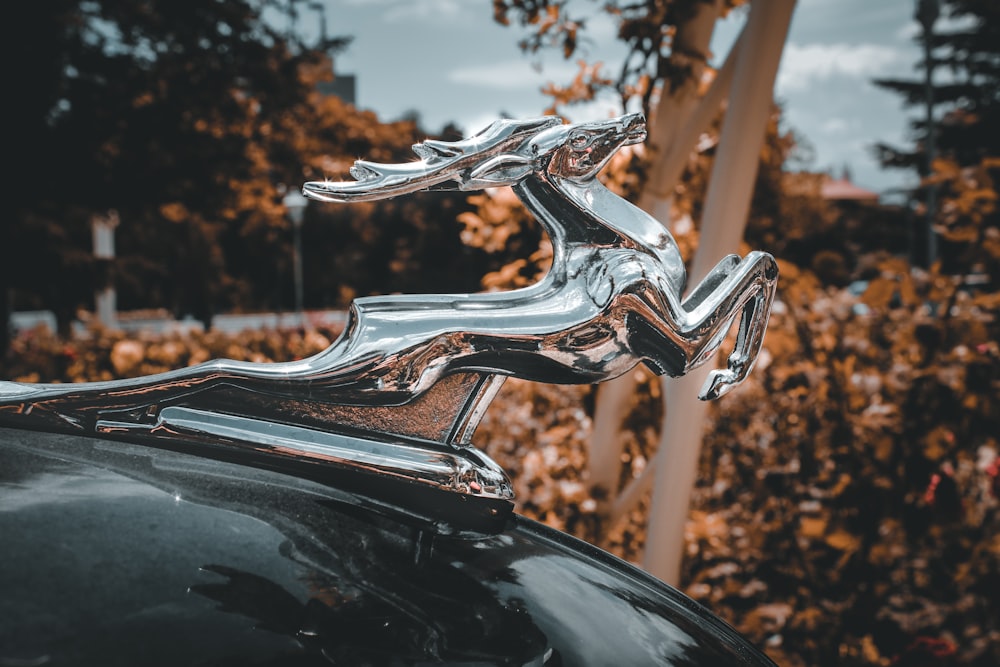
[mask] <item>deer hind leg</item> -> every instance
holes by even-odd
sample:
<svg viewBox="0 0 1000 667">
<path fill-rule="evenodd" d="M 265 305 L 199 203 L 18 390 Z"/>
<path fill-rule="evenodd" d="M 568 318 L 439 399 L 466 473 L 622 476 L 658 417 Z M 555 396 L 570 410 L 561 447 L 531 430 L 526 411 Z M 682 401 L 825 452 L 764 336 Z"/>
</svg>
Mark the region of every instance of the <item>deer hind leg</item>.
<svg viewBox="0 0 1000 667">
<path fill-rule="evenodd" d="M 656 373 L 677 376 L 683 375 L 713 357 L 736 320 L 740 318 L 739 333 L 735 346 L 727 361 L 727 368 L 714 372 L 699 396 L 704 399 L 720 396 L 745 378 L 751 369 L 759 352 L 776 285 L 777 266 L 773 258 L 765 253 L 753 252 L 741 260 L 734 256 L 727 257 L 695 288 L 687 299 L 680 303 L 671 298 L 662 285 L 645 284 L 645 289 L 635 293 L 639 298 L 629 300 L 628 315 L 629 342 L 632 352 Z"/>
<path fill-rule="evenodd" d="M 728 295 L 721 294 L 723 307 L 741 310 L 739 328 L 734 348 L 728 357 L 726 368 L 711 371 L 698 396 L 704 400 L 718 398 L 744 380 L 752 368 L 761 349 L 767 322 L 776 289 L 777 265 L 769 254 L 756 252 L 748 255 L 741 265 L 736 283 L 729 283 L 724 287 L 720 284 L 719 289 L 730 290 Z M 717 334 L 712 337 L 712 349 L 704 352 L 708 354 L 716 350 L 723 337 Z M 726 332 L 736 317 L 724 317 L 719 320 L 725 323 L 720 332 Z M 704 359 L 707 354 L 701 354 L 700 358 Z"/>
</svg>

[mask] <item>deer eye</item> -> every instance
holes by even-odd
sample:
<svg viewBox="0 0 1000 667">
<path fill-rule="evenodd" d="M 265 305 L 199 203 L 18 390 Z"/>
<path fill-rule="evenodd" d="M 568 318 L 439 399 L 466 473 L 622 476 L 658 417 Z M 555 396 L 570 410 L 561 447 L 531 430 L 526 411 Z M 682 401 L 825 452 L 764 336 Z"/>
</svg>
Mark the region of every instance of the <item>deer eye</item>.
<svg viewBox="0 0 1000 667">
<path fill-rule="evenodd" d="M 570 136 L 568 144 L 575 149 L 580 149 L 585 148 L 588 142 L 588 137 L 584 134 L 578 133 Z"/>
</svg>

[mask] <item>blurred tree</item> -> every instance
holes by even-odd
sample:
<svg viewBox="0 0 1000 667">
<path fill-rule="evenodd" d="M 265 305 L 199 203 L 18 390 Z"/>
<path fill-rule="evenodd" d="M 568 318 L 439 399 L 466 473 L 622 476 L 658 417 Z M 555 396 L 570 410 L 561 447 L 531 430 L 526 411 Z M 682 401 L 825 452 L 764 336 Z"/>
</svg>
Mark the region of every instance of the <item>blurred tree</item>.
<svg viewBox="0 0 1000 667">
<path fill-rule="evenodd" d="M 1000 94 L 1000 5 L 989 0 L 940 0 L 942 14 L 950 20 L 946 28 L 934 30 L 931 36 L 931 62 L 920 62 L 917 67 L 926 73 L 928 65 L 947 72 L 946 81 L 936 81 L 932 87 L 932 103 L 935 109 L 935 145 L 938 153 L 956 161 L 962 166 L 977 164 L 983 157 L 1000 155 Z M 923 115 L 911 122 L 911 135 L 914 145 L 908 149 L 880 142 L 875 150 L 885 167 L 917 170 L 922 176 L 928 175 L 925 154 L 928 136 L 927 118 Z M 923 108 L 927 103 L 926 80 L 922 77 L 910 79 L 895 78 L 875 79 L 876 85 L 900 94 L 906 107 Z M 916 39 L 922 42 L 924 37 L 920 34 Z"/>
<path fill-rule="evenodd" d="M 483 273 L 503 261 L 462 243 L 458 216 L 472 209 L 463 192 L 427 192 L 401 198 L 343 205 L 322 204 L 308 208 L 302 232 L 307 240 L 304 263 L 307 305 L 344 308 L 355 295 L 383 294 L 397 292 L 475 292 Z M 412 145 L 428 137 L 412 115 L 384 124 L 371 111 L 359 111 L 335 97 L 316 97 L 317 113 L 307 135 L 325 149 L 307 154 L 303 175 L 308 179 L 352 180 L 347 172 L 355 157 L 361 155 L 373 162 L 399 163 L 414 160 Z M 456 140 L 465 134 L 450 124 L 438 136 L 443 140 Z"/>
<path fill-rule="evenodd" d="M 906 261 L 866 251 L 860 258 L 869 289 L 861 296 L 822 284 L 813 271 L 782 262 L 780 296 L 768 334 L 767 353 L 746 385 L 714 411 L 698 479 L 702 510 L 689 517 L 688 553 L 699 555 L 685 562 L 689 592 L 708 603 L 754 638 L 781 664 L 997 664 L 997 596 L 982 592 L 996 587 L 1000 551 L 997 536 L 998 423 L 998 290 L 979 275 L 995 276 L 1000 240 L 997 224 L 996 122 L 979 124 L 996 107 L 996 2 L 953 2 L 944 5 L 958 19 L 965 17 L 961 48 L 980 49 L 956 79 L 972 81 L 938 122 L 940 158 L 924 180 L 937 186 L 941 204 L 936 221 L 943 240 L 941 262 L 928 271 L 913 271 Z M 825 272 L 830 283 L 843 282 L 842 269 L 831 254 L 803 250 L 833 232 L 825 204 L 813 192 L 812 175 L 781 178 L 779 152 L 768 156 L 766 147 L 748 230 L 770 249 L 816 258 L 800 265 Z M 645 411 L 629 442 L 649 441 L 648 448 L 621 454 L 634 465 L 623 478 L 646 475 L 656 438 L 645 433 L 658 412 L 635 402 L 629 420 Z M 557 28 L 564 4 L 513 1 L 493 4 L 518 9 L 526 24 L 548 38 Z M 539 491 L 522 502 L 546 521 L 553 513 L 538 497 L 554 496 L 570 506 L 563 517 L 589 516 L 570 495 L 535 482 Z M 857 230 L 861 251 L 900 246 L 884 230 Z M 600 75 L 587 68 L 570 87 L 589 95 Z M 629 525 L 623 543 L 633 559 L 644 532 Z M 674 194 L 674 203 L 689 195 L 689 178 L 709 171 L 687 173 Z M 582 22 L 572 21 L 570 46 L 582 39 Z M 909 88 L 916 103 L 924 100 L 921 81 Z M 713 149 L 699 151 L 692 162 L 710 159 Z M 698 414 L 682 408 L 683 420 L 699 421 Z M 572 479 L 593 482 L 593 468 Z M 589 539 L 614 540 L 615 535 L 589 533 Z M 949 273 L 976 270 L 975 280 Z M 637 12 L 660 3 L 630 4 Z M 678 403 L 666 401 L 667 419 Z M 920 166 L 919 155 L 906 164 Z"/>
<path fill-rule="evenodd" d="M 204 318 L 211 315 L 229 280 L 218 241 L 229 228 L 280 227 L 284 222 L 274 183 L 298 180 L 281 156 L 295 140 L 295 120 L 302 117 L 319 53 L 311 51 L 290 52 L 283 40 L 260 17 L 262 2 L 153 2 L 110 0 L 62 2 L 32 4 L 16 38 L 22 61 L 15 75 L 34 85 L 16 86 L 28 99 L 19 106 L 15 152 L 23 168 L 16 177 L 3 264 L 3 285 L 20 288 L 24 299 L 53 306 L 63 319 L 88 300 L 84 292 L 91 282 L 66 275 L 67 258 L 89 249 L 85 242 L 90 217 L 114 208 L 122 215 L 118 235 L 121 300 L 133 306 L 163 305 Z M 32 223 L 51 238 L 67 238 L 67 243 L 33 244 L 19 231 Z"/>
<path fill-rule="evenodd" d="M 66 206 L 59 213 L 62 224 L 52 221 L 53 208 L 42 203 L 50 192 L 58 199 L 63 187 L 56 181 L 61 178 L 72 184 L 77 176 L 62 165 L 54 164 L 53 155 L 58 143 L 52 131 L 55 116 L 65 110 L 61 81 L 74 44 L 67 34 L 77 4 L 70 0 L 57 0 L 51 3 L 30 3 L 20 8 L 18 20 L 5 23 L 11 33 L 8 40 L 17 56 L 19 66 L 8 68 L 8 85 L 18 92 L 18 104 L 8 105 L 9 128 L 17 128 L 8 136 L 9 154 L 14 166 L 9 172 L 4 221 L 4 242 L 0 244 L 0 316 L 6 324 L 15 288 L 28 289 L 36 296 L 53 296 L 59 289 L 47 275 L 56 257 L 63 256 L 68 283 L 61 297 L 69 302 L 80 297 L 79 287 L 85 285 L 88 261 L 78 242 L 87 239 L 86 213 Z M 0 331 L 0 349 L 6 349 L 7 324 Z M 53 175 L 47 179 L 40 177 L 47 172 Z"/>
<path fill-rule="evenodd" d="M 923 114 L 911 122 L 912 146 L 907 148 L 880 143 L 875 146 L 876 155 L 885 167 L 915 170 L 923 180 L 915 197 L 928 223 L 939 226 L 948 215 L 948 188 L 941 184 L 955 168 L 982 168 L 995 179 L 1000 174 L 990 161 L 1000 155 L 1000 36 L 1000 4 L 987 0 L 920 0 L 916 5 L 916 16 L 925 29 L 917 38 L 924 46 L 924 57 L 917 67 L 925 73 L 920 79 L 876 79 L 875 84 L 901 95 L 905 106 L 922 108 Z M 927 249 L 916 256 L 926 267 L 940 257 L 945 272 L 956 273 L 987 260 L 981 253 L 971 253 L 966 240 L 937 227 L 923 230 L 928 240 Z M 935 28 L 939 12 L 948 20 L 943 29 Z M 996 226 L 995 213 L 992 221 L 987 220 L 984 227 Z M 940 207 L 936 204 L 939 193 L 946 198 Z M 943 160 L 938 169 L 934 162 L 939 158 Z M 932 75 L 943 70 L 946 77 Z"/>
<path fill-rule="evenodd" d="M 728 0 L 649 0 L 645 2 L 607 2 L 600 7 L 617 21 L 618 35 L 628 49 L 616 81 L 603 76 L 599 66 L 582 63 L 580 72 L 569 87 L 549 86 L 557 105 L 594 99 L 600 90 L 613 86 L 621 97 L 624 109 L 639 103 L 649 119 L 644 175 L 637 198 L 638 206 L 675 231 L 693 226 L 691 210 L 681 209 L 687 185 L 681 179 L 692 156 L 715 146 L 710 126 L 726 98 L 737 111 L 726 116 L 719 138 L 721 159 L 713 162 L 708 194 L 700 216 L 702 237 L 689 272 L 689 286 L 697 284 L 724 255 L 738 251 L 750 208 L 769 117 L 774 117 L 771 90 L 795 0 L 763 0 L 753 5 L 744 36 L 734 45 L 724 65 L 712 76 L 707 66 L 711 36 L 717 19 L 739 3 Z M 709 370 L 707 366 L 675 382 L 663 382 L 669 410 L 677 410 L 683 419 L 665 419 L 658 463 L 650 469 L 671 471 L 672 479 L 657 481 L 650 522 L 657 527 L 647 544 L 645 565 L 664 580 L 677 582 L 688 493 L 693 483 L 705 406 L 690 403 Z M 556 44 L 568 59 L 580 48 L 588 19 L 578 3 L 537 0 L 493 0 L 495 20 L 508 25 L 513 17 L 530 30 L 520 46 L 528 52 Z M 633 392 L 633 377 L 628 374 L 601 386 L 597 397 L 590 455 L 590 482 L 610 499 L 616 496 L 621 443 L 620 423 Z M 632 505 L 641 495 L 641 491 L 626 487 L 616 505 Z M 763 156 L 781 165 L 788 150 L 765 151 Z M 768 226 L 776 228 L 778 215 L 766 216 Z M 617 510 L 605 502 L 605 510 L 612 518 Z"/>
<path fill-rule="evenodd" d="M 700 220 L 721 126 L 722 112 L 717 105 L 690 125 L 702 130 L 682 139 L 686 117 L 714 80 L 731 74 L 707 67 L 709 40 L 716 20 L 747 3 L 740 0 L 652 0 L 638 3 L 606 2 L 592 11 L 607 13 L 618 22 L 618 38 L 627 45 L 627 53 L 615 77 L 606 76 L 603 64 L 580 61 L 578 75 L 567 85 L 548 84 L 546 91 L 554 101 L 546 113 L 572 115 L 572 106 L 594 100 L 602 91 L 613 90 L 620 96 L 622 108 L 641 106 L 652 129 L 644 152 L 613 166 L 633 174 L 622 193 L 656 215 L 678 235 Z M 784 258 L 808 265 L 811 256 L 797 256 L 790 243 L 832 225 L 831 213 L 816 192 L 788 186 L 787 167 L 808 161 L 808 145 L 783 124 L 781 107 L 775 105 L 767 120 L 747 226 L 747 241 Z M 503 25 L 518 24 L 529 32 L 518 44 L 529 54 L 545 48 L 558 48 L 567 59 L 587 52 L 587 26 L 596 18 L 585 10 L 588 4 L 531 0 L 493 0 L 495 19 Z M 669 212 L 655 210 L 662 201 L 668 201 Z M 725 95 L 712 91 L 721 103 Z"/>
<path fill-rule="evenodd" d="M 333 75 L 328 55 L 345 47 L 349 39 L 324 37 L 309 47 L 296 41 L 294 31 L 276 27 L 284 11 L 294 26 L 295 3 L 266 0 L 152 2 L 141 0 L 58 0 L 26 5 L 22 28 L 13 38 L 23 62 L 13 72 L 20 99 L 12 122 L 15 172 L 0 259 L 0 309 L 52 308 L 66 327 L 79 307 L 89 307 L 99 270 L 91 258 L 89 219 L 115 208 L 120 215 L 114 276 L 122 309 L 161 307 L 208 322 L 217 309 L 281 309 L 291 304 L 291 229 L 282 201 L 285 192 L 308 179 L 339 178 L 359 154 L 376 161 L 411 160 L 410 145 L 426 137 L 412 116 L 389 124 L 333 96 L 319 94 L 316 84 Z M 447 274 L 464 276 L 470 287 L 478 281 L 483 253 L 460 246 L 456 214 L 469 208 L 462 196 L 445 195 L 412 203 L 389 202 L 359 207 L 309 207 L 305 221 L 306 306 L 343 305 L 352 294 L 445 287 Z M 455 138 L 456 127 L 444 128 L 445 138 Z M 330 216 L 346 224 L 324 225 Z"/>
</svg>

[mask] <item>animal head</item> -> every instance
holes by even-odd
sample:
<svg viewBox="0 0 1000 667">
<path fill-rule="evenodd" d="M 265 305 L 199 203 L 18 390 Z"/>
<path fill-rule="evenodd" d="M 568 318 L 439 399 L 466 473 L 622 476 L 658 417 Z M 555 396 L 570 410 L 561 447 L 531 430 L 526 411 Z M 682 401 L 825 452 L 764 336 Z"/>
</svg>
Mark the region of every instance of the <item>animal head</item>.
<svg viewBox="0 0 1000 667">
<path fill-rule="evenodd" d="M 545 163 L 547 172 L 551 175 L 577 181 L 584 181 L 594 178 L 621 147 L 642 142 L 646 136 L 646 126 L 642 114 L 635 113 L 616 118 L 591 122 L 557 126 L 544 130 L 531 139 L 529 145 L 531 152 Z"/>
<path fill-rule="evenodd" d="M 478 187 L 514 184 L 532 172 L 544 172 L 552 176 L 579 182 L 592 180 L 622 146 L 639 143 L 646 138 L 645 120 L 641 114 L 636 113 L 610 119 L 583 123 L 555 125 L 541 130 L 516 150 L 498 154 L 484 161 L 470 172 L 468 182 Z"/>
</svg>

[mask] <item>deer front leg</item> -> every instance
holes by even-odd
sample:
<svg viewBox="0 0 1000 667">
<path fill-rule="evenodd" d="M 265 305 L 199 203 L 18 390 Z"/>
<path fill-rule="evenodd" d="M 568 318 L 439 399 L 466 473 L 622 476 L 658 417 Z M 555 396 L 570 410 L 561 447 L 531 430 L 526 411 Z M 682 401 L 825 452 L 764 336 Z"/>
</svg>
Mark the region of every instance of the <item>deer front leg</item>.
<svg viewBox="0 0 1000 667">
<path fill-rule="evenodd" d="M 726 280 L 741 264 L 742 258 L 735 254 L 730 254 L 723 258 L 705 277 L 684 300 L 682 306 L 686 311 L 690 311 L 700 304 Z"/>
<path fill-rule="evenodd" d="M 728 358 L 726 368 L 713 370 L 705 382 L 698 396 L 704 400 L 719 398 L 745 379 L 754 365 L 762 345 L 767 322 L 776 289 L 777 266 L 773 258 L 767 253 L 754 252 L 747 256 L 740 267 L 735 284 L 725 281 L 705 300 L 709 302 L 716 300 L 730 303 L 731 308 L 742 308 L 736 343 Z M 726 317 L 724 331 L 728 329 L 734 318 Z M 734 303 L 725 297 L 735 293 L 739 299 Z"/>
</svg>

